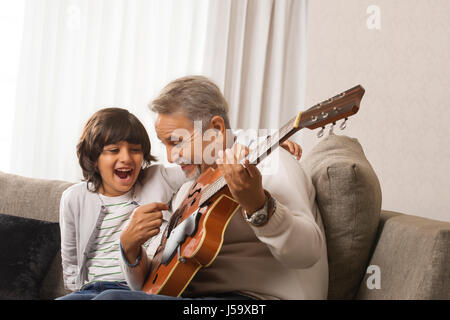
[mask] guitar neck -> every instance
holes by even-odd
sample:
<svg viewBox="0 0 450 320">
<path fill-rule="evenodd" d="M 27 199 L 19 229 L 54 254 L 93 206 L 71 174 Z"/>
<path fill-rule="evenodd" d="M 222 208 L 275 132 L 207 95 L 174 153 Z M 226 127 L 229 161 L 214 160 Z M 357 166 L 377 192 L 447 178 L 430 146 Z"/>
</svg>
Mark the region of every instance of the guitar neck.
<svg viewBox="0 0 450 320">
<path fill-rule="evenodd" d="M 358 112 L 361 100 L 365 92 L 364 88 L 360 84 L 345 91 L 315 105 L 303 112 L 300 112 L 277 131 L 262 141 L 257 144 L 256 148 L 252 149 L 246 158 L 252 164 L 258 164 L 263 160 L 283 142 L 298 131 L 303 128 L 313 129 L 325 126 L 330 123 L 335 124 L 339 119 L 346 119 Z M 200 206 L 226 185 L 226 180 L 222 176 L 215 181 L 204 191 L 200 200 Z"/>
<path fill-rule="evenodd" d="M 282 127 L 274 132 L 273 134 L 268 136 L 264 140 L 259 142 L 256 147 L 252 149 L 246 159 L 248 159 L 251 164 L 259 164 L 263 160 L 282 143 L 294 134 L 301 129 L 296 123 L 300 117 L 301 113 L 289 121 Z"/>
<path fill-rule="evenodd" d="M 274 133 L 270 136 L 266 137 L 263 141 L 259 142 L 256 148 L 250 150 L 250 152 L 245 159 L 248 159 L 250 163 L 254 164 L 258 164 L 260 162 L 279 146 L 279 144 L 283 142 L 300 129 L 298 126 L 296 128 L 295 124 L 298 120 L 299 116 L 292 119 L 281 128 Z M 203 191 L 199 206 L 201 207 L 206 201 L 223 188 L 226 184 L 225 178 L 221 176 L 212 183 Z"/>
</svg>

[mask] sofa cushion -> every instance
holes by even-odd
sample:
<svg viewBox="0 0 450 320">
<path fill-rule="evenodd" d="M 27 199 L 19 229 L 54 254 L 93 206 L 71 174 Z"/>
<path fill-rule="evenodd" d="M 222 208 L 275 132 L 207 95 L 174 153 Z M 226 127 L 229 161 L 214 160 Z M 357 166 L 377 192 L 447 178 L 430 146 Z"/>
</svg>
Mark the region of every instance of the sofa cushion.
<svg viewBox="0 0 450 320">
<path fill-rule="evenodd" d="M 58 223 L 55 223 L 20 217 L 3 214 L 0 215 L 0 299 L 38 299 L 42 281 L 46 275 L 51 264 L 60 246 L 60 236 Z"/>
<path fill-rule="evenodd" d="M 302 165 L 311 177 L 316 190 L 316 200 L 323 220 L 327 244 L 329 268 L 329 299 L 350 299 L 354 298 L 364 275 L 372 245 L 376 234 L 381 208 L 381 191 L 378 179 L 372 167 L 366 158 L 363 149 L 357 140 L 353 138 L 331 134 L 319 142 L 302 161 Z"/>
</svg>

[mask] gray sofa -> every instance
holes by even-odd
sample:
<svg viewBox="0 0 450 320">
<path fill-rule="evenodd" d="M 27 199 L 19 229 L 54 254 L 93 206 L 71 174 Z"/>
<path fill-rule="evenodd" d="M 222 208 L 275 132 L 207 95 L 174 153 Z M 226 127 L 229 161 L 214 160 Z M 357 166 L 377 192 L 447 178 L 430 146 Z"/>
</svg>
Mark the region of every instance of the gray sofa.
<svg viewBox="0 0 450 320">
<path fill-rule="evenodd" d="M 381 210 L 381 189 L 376 175 L 357 140 L 344 136 L 330 135 L 319 142 L 311 152 L 302 158 L 301 163 L 311 177 L 316 189 L 316 198 L 324 225 L 327 240 L 329 267 L 329 299 L 450 299 L 450 223 L 437 221 L 399 213 Z M 60 197 L 63 191 L 73 183 L 68 182 L 33 179 L 0 172 L 0 214 L 29 218 L 57 223 Z M 46 271 L 34 280 L 38 288 L 38 299 L 52 299 L 67 293 L 63 285 L 60 252 L 54 248 L 51 258 L 47 263 Z M 19 250 L 12 246 L 10 250 Z"/>
</svg>

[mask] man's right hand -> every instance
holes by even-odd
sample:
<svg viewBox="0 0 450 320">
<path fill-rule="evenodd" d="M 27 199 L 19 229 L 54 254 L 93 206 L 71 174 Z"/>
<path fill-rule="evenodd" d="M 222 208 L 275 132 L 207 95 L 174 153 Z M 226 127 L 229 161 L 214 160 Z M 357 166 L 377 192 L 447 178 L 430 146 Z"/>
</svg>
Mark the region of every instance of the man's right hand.
<svg viewBox="0 0 450 320">
<path fill-rule="evenodd" d="M 141 245 L 145 243 L 150 238 L 156 235 L 160 232 L 160 227 L 162 224 L 162 210 L 168 210 L 167 204 L 158 202 L 142 205 L 133 211 L 130 222 L 124 231 L 122 231 L 120 238 L 120 242 L 126 258 L 129 263 L 134 264 L 140 252 Z"/>
</svg>

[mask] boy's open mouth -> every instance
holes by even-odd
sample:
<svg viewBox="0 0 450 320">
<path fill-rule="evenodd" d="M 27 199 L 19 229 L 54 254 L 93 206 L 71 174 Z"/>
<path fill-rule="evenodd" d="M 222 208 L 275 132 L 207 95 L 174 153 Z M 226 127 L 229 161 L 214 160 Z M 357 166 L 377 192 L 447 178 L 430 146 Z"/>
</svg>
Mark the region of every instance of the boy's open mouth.
<svg viewBox="0 0 450 320">
<path fill-rule="evenodd" d="M 133 169 L 115 169 L 114 172 L 120 179 L 126 179 L 133 174 Z"/>
</svg>

